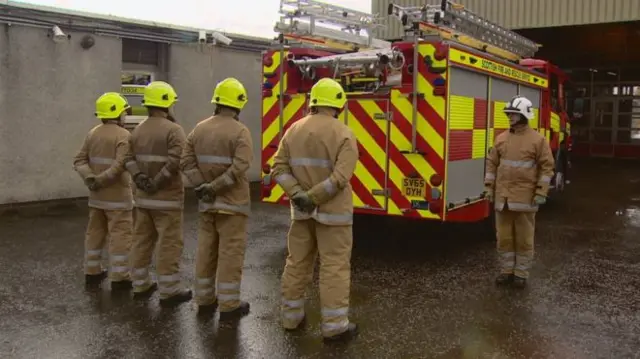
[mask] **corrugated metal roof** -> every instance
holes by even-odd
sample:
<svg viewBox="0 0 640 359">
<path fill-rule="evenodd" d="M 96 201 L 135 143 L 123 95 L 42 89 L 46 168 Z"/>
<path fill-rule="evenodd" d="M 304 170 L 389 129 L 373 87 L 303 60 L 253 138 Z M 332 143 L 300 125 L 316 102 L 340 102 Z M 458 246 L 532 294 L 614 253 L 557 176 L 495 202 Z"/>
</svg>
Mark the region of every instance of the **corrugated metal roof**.
<svg viewBox="0 0 640 359">
<path fill-rule="evenodd" d="M 516 29 L 588 24 L 640 20 L 640 0 L 458 0 L 457 3 L 461 3 L 470 10 L 500 25 Z M 440 4 L 441 0 L 372 0 L 372 13 L 386 14 L 389 3 L 393 3 L 403 6 L 421 6 L 427 4 Z M 378 32 L 378 37 L 389 39 L 401 37 L 403 32 L 399 21 L 391 17 L 387 22 L 387 29 Z"/>
</svg>

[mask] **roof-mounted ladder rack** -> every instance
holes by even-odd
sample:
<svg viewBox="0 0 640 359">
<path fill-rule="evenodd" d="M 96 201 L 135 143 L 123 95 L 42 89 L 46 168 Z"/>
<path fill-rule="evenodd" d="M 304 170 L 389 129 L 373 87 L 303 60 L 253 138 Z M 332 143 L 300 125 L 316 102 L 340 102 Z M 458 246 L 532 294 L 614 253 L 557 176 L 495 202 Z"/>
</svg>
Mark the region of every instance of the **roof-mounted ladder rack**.
<svg viewBox="0 0 640 359">
<path fill-rule="evenodd" d="M 428 5 L 413 7 L 404 7 L 394 4 L 389 4 L 388 15 L 392 15 L 401 20 L 406 32 L 417 31 L 421 34 L 437 34 L 444 38 L 461 43 L 512 61 L 517 61 L 523 58 L 532 57 L 541 45 L 534 42 L 508 29 L 498 25 L 464 8 L 464 6 L 447 0 L 442 0 L 441 5 Z"/>
<path fill-rule="evenodd" d="M 314 0 L 280 0 L 280 20 L 275 26 L 274 30 L 289 40 L 308 43 L 318 46 L 351 51 L 379 48 L 390 48 L 392 43 L 376 39 L 373 34 L 375 30 L 385 26 L 381 23 L 384 18 L 382 17 Z M 366 34 L 361 33 L 366 30 Z"/>
</svg>

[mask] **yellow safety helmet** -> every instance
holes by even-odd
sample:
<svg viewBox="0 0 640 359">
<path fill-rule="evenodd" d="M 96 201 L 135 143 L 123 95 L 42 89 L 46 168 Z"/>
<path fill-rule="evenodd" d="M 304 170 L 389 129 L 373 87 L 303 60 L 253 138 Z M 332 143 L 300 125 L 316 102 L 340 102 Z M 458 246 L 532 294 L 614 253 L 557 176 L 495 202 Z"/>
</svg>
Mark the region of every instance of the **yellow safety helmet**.
<svg viewBox="0 0 640 359">
<path fill-rule="evenodd" d="M 161 81 L 153 81 L 145 87 L 144 92 L 142 103 L 144 106 L 148 107 L 169 108 L 178 101 L 178 97 L 176 92 L 172 86 L 165 82 Z"/>
<path fill-rule="evenodd" d="M 248 100 L 246 90 L 242 83 L 235 78 L 230 78 L 225 79 L 217 84 L 214 90 L 211 103 L 226 106 L 240 110 L 245 106 Z"/>
<path fill-rule="evenodd" d="M 321 78 L 312 88 L 310 92 L 310 100 L 309 107 L 324 106 L 338 109 L 342 109 L 347 101 L 345 92 L 341 85 L 335 80 L 328 78 Z"/>
<path fill-rule="evenodd" d="M 120 117 L 123 112 L 129 110 L 130 106 L 125 98 L 120 94 L 116 92 L 108 92 L 100 96 L 96 101 L 96 107 L 95 116 L 100 119 L 115 119 Z"/>
</svg>

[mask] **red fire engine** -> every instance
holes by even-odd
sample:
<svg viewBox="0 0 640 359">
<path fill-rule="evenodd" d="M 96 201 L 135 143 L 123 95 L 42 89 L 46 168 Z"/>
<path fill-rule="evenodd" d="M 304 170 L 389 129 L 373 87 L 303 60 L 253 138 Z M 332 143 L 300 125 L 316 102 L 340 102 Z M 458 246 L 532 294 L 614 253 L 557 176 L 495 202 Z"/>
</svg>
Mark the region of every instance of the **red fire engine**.
<svg viewBox="0 0 640 359">
<path fill-rule="evenodd" d="M 405 7 L 390 5 L 388 15 L 402 22 L 406 35 L 401 41 L 389 42 L 374 38 L 371 34 L 382 25 L 382 17 L 311 0 L 281 0 L 282 17 L 275 29 L 280 33 L 278 47 L 263 55 L 262 201 L 288 205 L 288 198 L 269 175 L 274 155 L 281 137 L 290 125 L 307 114 L 307 93 L 319 78 L 330 77 L 340 81 L 348 94 L 347 104 L 339 118 L 352 129 L 358 141 L 360 156 L 352 181 L 355 213 L 401 216 L 442 221 L 470 222 L 485 219 L 490 215 L 490 207 L 482 192 L 486 156 L 497 135 L 508 128 L 508 120 L 502 110 L 507 102 L 518 93 L 533 101 L 535 117 L 529 124 L 547 137 L 558 160 L 558 171 L 562 172 L 570 142 L 569 118 L 559 105 L 564 102 L 563 88 L 569 79 L 558 67 L 546 61 L 529 58 L 538 50 L 538 44 L 476 15 L 460 5 L 444 0 L 441 5 L 427 5 L 420 7 Z"/>
</svg>

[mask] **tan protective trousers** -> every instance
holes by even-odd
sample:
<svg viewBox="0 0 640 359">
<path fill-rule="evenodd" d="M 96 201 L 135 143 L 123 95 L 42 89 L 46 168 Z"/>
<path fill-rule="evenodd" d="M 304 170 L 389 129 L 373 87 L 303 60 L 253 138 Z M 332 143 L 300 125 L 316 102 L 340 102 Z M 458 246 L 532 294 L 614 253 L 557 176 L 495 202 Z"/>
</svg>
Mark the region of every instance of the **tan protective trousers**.
<svg viewBox="0 0 640 359">
<path fill-rule="evenodd" d="M 132 210 L 104 210 L 89 207 L 89 219 L 85 239 L 85 273 L 91 275 L 100 274 L 102 271 L 102 252 L 108 238 L 109 246 L 109 252 L 110 266 L 108 272 L 110 281 L 116 281 L 129 280 L 129 275 L 128 256 L 131 245 L 132 237 Z"/>
<path fill-rule="evenodd" d="M 312 281 L 316 256 L 319 252 L 320 260 L 320 295 L 322 310 L 322 332 L 324 336 L 332 336 L 344 332 L 348 327 L 349 321 L 348 316 L 350 287 L 352 240 L 352 226 L 327 226 L 310 219 L 308 220 L 293 220 L 288 235 L 288 255 L 282 278 L 282 322 L 284 327 L 288 329 L 295 329 L 304 318 L 304 297 L 306 289 Z"/>
<path fill-rule="evenodd" d="M 247 238 L 247 217 L 242 215 L 236 215 L 204 212 L 199 214 L 198 243 L 196 257 L 196 281 L 195 300 L 198 305 L 209 305 L 215 303 L 216 297 L 214 286 L 217 276 L 217 291 L 218 307 L 221 312 L 228 312 L 238 308 L 240 304 L 240 290 Z"/>
<path fill-rule="evenodd" d="M 534 255 L 534 244 L 535 212 L 518 212 L 505 209 L 496 213 L 497 248 L 501 263 L 502 273 L 515 275 L 522 278 L 528 278 Z"/>
<path fill-rule="evenodd" d="M 153 210 L 135 207 L 134 212 L 134 219 L 133 242 L 131 253 L 131 262 L 134 292 L 138 293 L 148 290 L 152 285 L 149 267 L 151 263 L 154 250 L 157 246 L 156 259 L 156 268 L 158 279 L 160 298 L 164 299 L 177 294 L 183 290 L 180 275 L 180 264 L 184 246 L 182 229 L 183 225 L 183 212 L 179 210 Z"/>
</svg>

